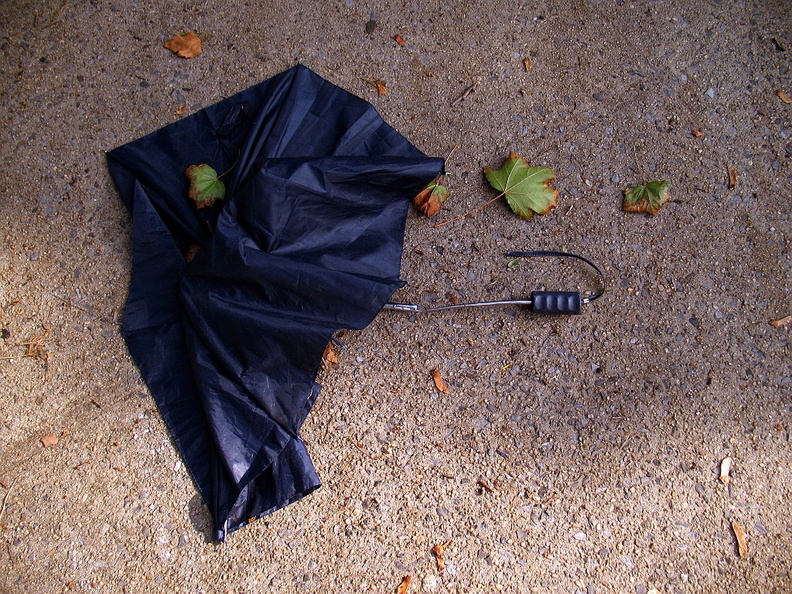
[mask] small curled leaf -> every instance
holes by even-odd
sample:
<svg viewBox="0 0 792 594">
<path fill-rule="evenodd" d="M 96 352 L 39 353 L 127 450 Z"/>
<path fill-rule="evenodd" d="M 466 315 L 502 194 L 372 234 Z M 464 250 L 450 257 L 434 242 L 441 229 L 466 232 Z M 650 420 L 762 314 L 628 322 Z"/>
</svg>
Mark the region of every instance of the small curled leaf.
<svg viewBox="0 0 792 594">
<path fill-rule="evenodd" d="M 402 581 L 396 590 L 397 594 L 407 594 L 408 591 L 412 582 L 412 576 L 408 574 L 404 577 Z"/>
<path fill-rule="evenodd" d="M 180 35 L 178 34 L 162 45 L 168 49 L 175 53 L 179 56 L 185 58 L 192 58 L 202 54 L 202 40 L 193 32 L 188 32 Z"/>
<path fill-rule="evenodd" d="M 416 207 L 422 212 L 430 217 L 436 214 L 448 197 L 449 193 L 448 189 L 435 181 L 432 181 L 414 197 L 413 201 Z"/>
<path fill-rule="evenodd" d="M 446 394 L 450 393 L 450 390 L 445 382 L 442 377 L 441 373 L 437 369 L 431 370 L 431 375 L 435 385 L 435 386 L 439 392 Z"/>
</svg>

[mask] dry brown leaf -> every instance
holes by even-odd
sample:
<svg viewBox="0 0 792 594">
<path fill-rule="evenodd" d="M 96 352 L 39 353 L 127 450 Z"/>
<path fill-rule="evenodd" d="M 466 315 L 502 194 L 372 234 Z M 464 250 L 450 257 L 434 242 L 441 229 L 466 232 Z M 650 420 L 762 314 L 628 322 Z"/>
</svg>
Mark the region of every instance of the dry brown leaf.
<svg viewBox="0 0 792 594">
<path fill-rule="evenodd" d="M 446 568 L 444 556 L 447 549 L 451 542 L 451 538 L 442 544 L 437 544 L 432 548 L 432 552 L 436 558 L 437 566 L 438 571 L 442 573 Z"/>
<path fill-rule="evenodd" d="M 731 165 L 732 164 L 727 164 L 727 169 L 729 181 L 729 188 L 732 189 L 736 187 L 738 179 L 738 174 L 736 168 Z"/>
<path fill-rule="evenodd" d="M 435 180 L 431 182 L 413 198 L 413 202 L 418 209 L 429 217 L 434 216 L 441 208 L 443 203 L 447 200 L 449 193 L 448 189 Z"/>
<path fill-rule="evenodd" d="M 371 80 L 361 77 L 361 80 L 373 86 L 376 90 L 378 95 L 381 96 L 387 95 L 388 91 L 385 81 L 379 79 Z"/>
<path fill-rule="evenodd" d="M 399 46 L 403 46 L 405 45 L 405 41 L 404 40 L 400 34 L 396 34 L 393 38 L 395 41 Z"/>
<path fill-rule="evenodd" d="M 172 51 L 182 58 L 192 58 L 202 54 L 202 40 L 193 32 L 189 32 L 181 35 L 176 35 L 164 44 L 164 47 Z"/>
<path fill-rule="evenodd" d="M 200 250 L 200 246 L 196 245 L 191 245 L 187 250 L 184 255 L 185 260 L 187 263 L 191 263 Z"/>
<path fill-rule="evenodd" d="M 731 525 L 738 543 L 738 548 L 739 556 L 743 557 L 747 556 L 748 552 L 746 537 L 746 534 L 743 528 L 735 521 L 731 519 Z"/>
<path fill-rule="evenodd" d="M 532 70 L 532 64 L 530 58 L 526 57 L 522 61 L 526 71 L 527 72 Z"/>
<path fill-rule="evenodd" d="M 58 442 L 58 438 L 54 434 L 50 433 L 42 437 L 40 440 L 44 447 L 50 447 L 56 445 Z"/>
<path fill-rule="evenodd" d="M 776 328 L 783 327 L 791 323 L 792 321 L 792 315 L 788 315 L 782 318 L 770 321 L 771 325 Z"/>
<path fill-rule="evenodd" d="M 338 359 L 335 353 L 331 343 L 328 343 L 324 351 L 322 358 L 322 365 L 325 370 L 330 370 L 339 363 Z"/>
<path fill-rule="evenodd" d="M 412 581 L 412 576 L 408 574 L 403 579 L 397 589 L 397 594 L 406 594 Z"/>
<path fill-rule="evenodd" d="M 691 133 L 694 137 L 699 138 L 703 136 L 705 134 L 701 131 L 696 129 L 692 130 L 691 129 Z"/>
<path fill-rule="evenodd" d="M 449 394 L 450 390 L 440 374 L 439 370 L 435 369 L 431 371 L 431 375 L 437 389 L 444 394 Z"/>
<path fill-rule="evenodd" d="M 494 487 L 491 486 L 487 481 L 482 478 L 480 478 L 477 482 L 478 485 L 482 487 L 483 490 L 485 490 L 490 493 L 494 493 L 495 491 Z"/>
<path fill-rule="evenodd" d="M 179 108 L 174 111 L 174 115 L 180 116 L 184 115 L 187 111 L 187 105 L 188 104 L 184 103 Z"/>
<path fill-rule="evenodd" d="M 387 95 L 388 91 L 385 81 L 378 79 L 374 79 L 374 83 L 377 90 L 378 96 L 382 96 Z"/>
<path fill-rule="evenodd" d="M 792 103 L 792 99 L 784 90 L 780 89 L 778 89 L 777 91 L 776 89 L 776 94 L 783 102 L 788 104 Z"/>
<path fill-rule="evenodd" d="M 730 474 L 732 463 L 732 459 L 729 457 L 725 457 L 721 463 L 720 468 L 720 473 L 719 480 L 725 485 L 729 484 L 730 478 Z"/>
<path fill-rule="evenodd" d="M 433 194 L 431 188 L 426 187 L 418 193 L 413 199 L 414 203 L 419 210 L 428 216 L 434 216 L 441 209 L 441 203 L 437 200 L 432 199 Z"/>
</svg>

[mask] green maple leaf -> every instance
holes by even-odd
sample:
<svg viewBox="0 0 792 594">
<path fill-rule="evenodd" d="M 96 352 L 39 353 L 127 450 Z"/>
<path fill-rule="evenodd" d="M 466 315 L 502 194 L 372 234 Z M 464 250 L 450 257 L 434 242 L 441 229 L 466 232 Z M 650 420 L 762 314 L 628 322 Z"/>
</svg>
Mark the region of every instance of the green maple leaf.
<svg viewBox="0 0 792 594">
<path fill-rule="evenodd" d="M 652 215 L 656 214 L 662 206 L 670 198 L 668 186 L 668 182 L 660 180 L 656 180 L 643 185 L 639 185 L 625 190 L 622 209 L 628 212 L 645 212 Z"/>
<path fill-rule="evenodd" d="M 218 174 L 215 169 L 206 164 L 192 165 L 185 170 L 185 176 L 190 180 L 189 197 L 195 201 L 198 209 L 211 206 L 217 200 L 222 200 L 225 195 L 225 187 L 222 181 L 219 180 Z"/>
<path fill-rule="evenodd" d="M 496 170 L 488 168 L 484 168 L 486 178 L 492 187 L 504 194 L 509 205 L 515 213 L 524 219 L 529 220 L 534 213 L 541 214 L 546 214 L 557 204 L 558 190 L 549 187 L 549 183 L 556 177 L 553 171 L 547 167 L 535 166 L 529 166 L 525 159 L 510 151 L 509 157 L 501 168 Z"/>
</svg>

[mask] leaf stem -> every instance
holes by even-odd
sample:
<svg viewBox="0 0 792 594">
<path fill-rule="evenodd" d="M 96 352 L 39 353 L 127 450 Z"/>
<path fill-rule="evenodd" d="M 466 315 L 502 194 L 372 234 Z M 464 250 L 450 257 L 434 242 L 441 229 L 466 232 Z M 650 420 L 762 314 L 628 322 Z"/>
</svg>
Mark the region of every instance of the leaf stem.
<svg viewBox="0 0 792 594">
<path fill-rule="evenodd" d="M 218 179 L 222 178 L 224 176 L 230 172 L 234 168 L 238 161 L 241 154 L 241 148 L 235 159 L 235 160 L 229 169 L 222 173 L 222 174 L 218 175 Z"/>
<path fill-rule="evenodd" d="M 438 228 L 456 221 L 476 212 L 482 209 L 505 195 L 505 192 L 502 192 L 494 198 L 454 218 L 435 224 L 433 228 Z"/>
</svg>

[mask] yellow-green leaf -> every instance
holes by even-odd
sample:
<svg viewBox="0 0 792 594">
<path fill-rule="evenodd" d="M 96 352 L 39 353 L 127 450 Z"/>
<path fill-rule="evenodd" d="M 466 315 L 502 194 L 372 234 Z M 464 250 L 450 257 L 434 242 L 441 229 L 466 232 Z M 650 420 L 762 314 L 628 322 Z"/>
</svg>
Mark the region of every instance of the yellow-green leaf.
<svg viewBox="0 0 792 594">
<path fill-rule="evenodd" d="M 509 157 L 501 168 L 496 170 L 488 168 L 484 169 L 485 176 L 492 187 L 504 194 L 509 205 L 515 213 L 524 219 L 529 220 L 533 214 L 546 214 L 557 205 L 558 191 L 548 185 L 556 176 L 550 168 L 539 166 L 529 166 L 527 162 L 517 154 L 510 152 Z"/>
</svg>

